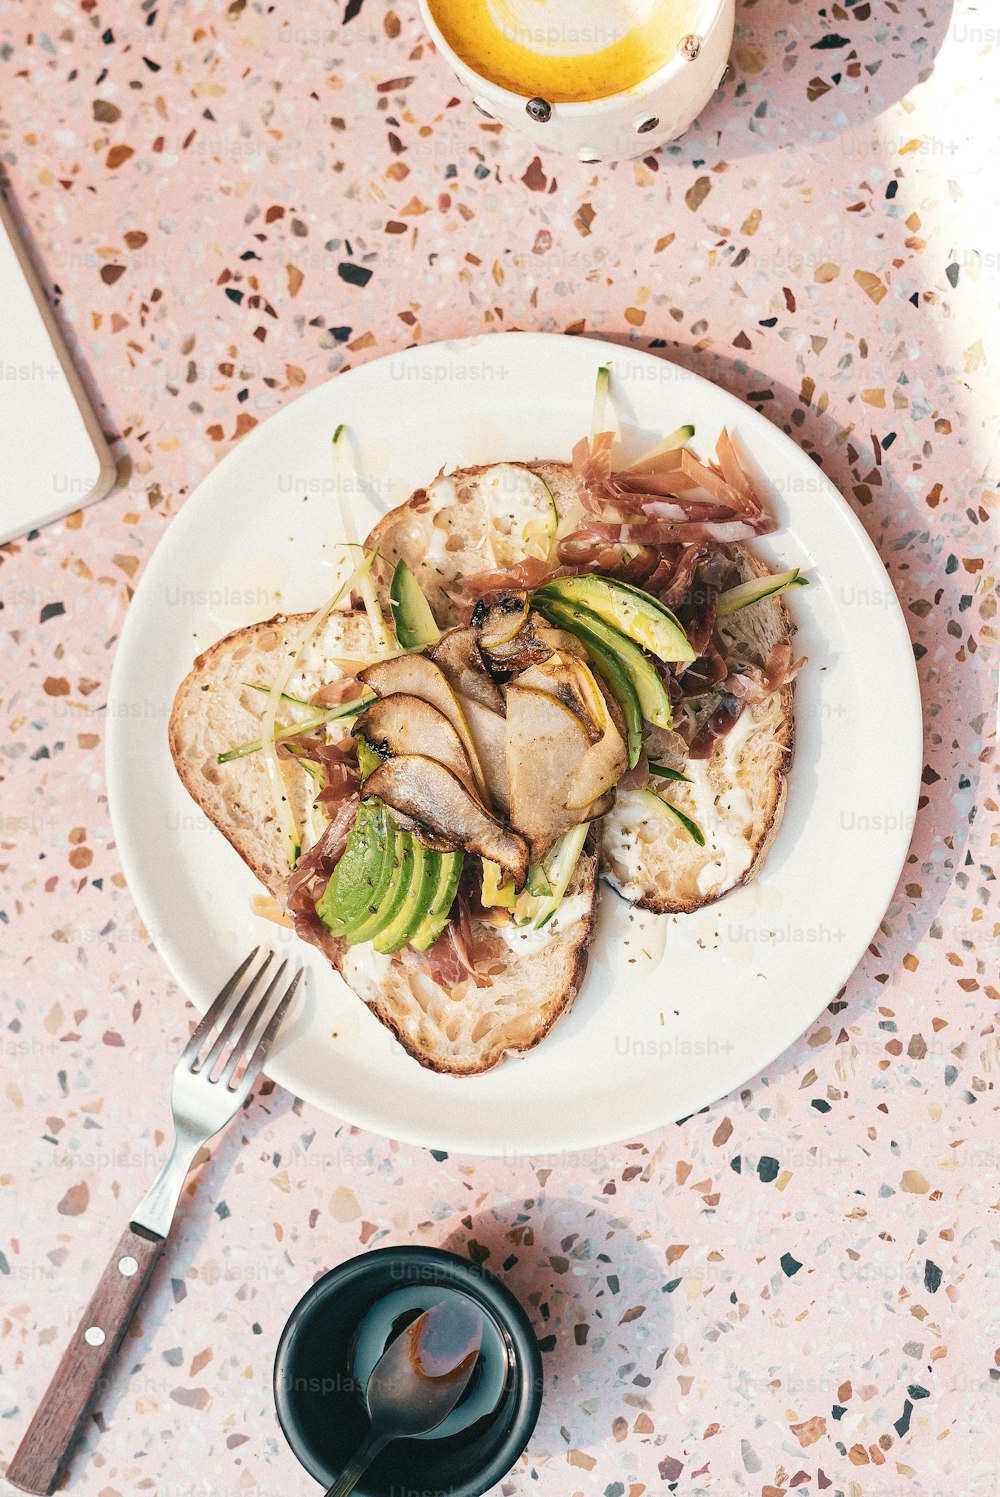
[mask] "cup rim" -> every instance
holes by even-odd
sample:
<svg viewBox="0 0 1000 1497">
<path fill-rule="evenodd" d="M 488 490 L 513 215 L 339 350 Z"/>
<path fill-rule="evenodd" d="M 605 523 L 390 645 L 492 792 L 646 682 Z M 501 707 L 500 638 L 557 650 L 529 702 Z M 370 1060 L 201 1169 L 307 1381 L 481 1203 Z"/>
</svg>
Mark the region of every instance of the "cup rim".
<svg viewBox="0 0 1000 1497">
<path fill-rule="evenodd" d="M 312 1459 L 299 1430 L 285 1372 L 297 1337 L 326 1299 L 367 1276 L 379 1264 L 394 1259 L 401 1264 L 423 1263 L 448 1270 L 442 1281 L 481 1300 L 509 1337 L 520 1379 L 517 1402 L 502 1439 L 492 1458 L 476 1470 L 467 1489 L 455 1488 L 458 1497 L 485 1493 L 509 1472 L 525 1450 L 535 1428 L 543 1396 L 543 1366 L 537 1339 L 525 1310 L 507 1286 L 486 1269 L 447 1249 L 421 1245 L 375 1248 L 340 1263 L 313 1282 L 295 1304 L 281 1332 L 275 1355 L 272 1385 L 278 1423 L 291 1450 L 300 1464 L 317 1482 L 329 1484 L 328 1472 Z"/>
<path fill-rule="evenodd" d="M 660 67 L 633 87 L 593 100 L 549 101 L 554 115 L 557 110 L 561 118 L 574 119 L 617 109 L 629 101 L 640 103 L 695 61 L 677 52 Z M 417 0 L 424 25 L 437 51 L 458 76 L 476 81 L 467 85 L 471 88 L 481 87 L 505 103 L 522 109 L 530 99 L 530 95 L 517 93 L 494 81 L 471 66 L 446 40 L 431 12 L 429 0 Z M 703 43 L 734 0 L 701 0 L 696 33 Z"/>
</svg>

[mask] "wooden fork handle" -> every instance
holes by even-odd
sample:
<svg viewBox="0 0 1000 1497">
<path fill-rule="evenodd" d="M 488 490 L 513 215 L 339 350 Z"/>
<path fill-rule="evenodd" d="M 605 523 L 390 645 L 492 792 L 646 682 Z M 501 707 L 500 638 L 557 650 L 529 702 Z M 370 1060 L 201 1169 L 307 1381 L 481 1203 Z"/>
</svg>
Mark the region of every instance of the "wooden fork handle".
<svg viewBox="0 0 1000 1497">
<path fill-rule="evenodd" d="M 32 1494 L 51 1494 L 65 1468 L 88 1413 L 97 1396 L 106 1389 L 111 1363 L 134 1315 L 164 1245 L 164 1239 L 142 1235 L 129 1227 L 123 1234 L 5 1474 L 7 1481 Z"/>
</svg>

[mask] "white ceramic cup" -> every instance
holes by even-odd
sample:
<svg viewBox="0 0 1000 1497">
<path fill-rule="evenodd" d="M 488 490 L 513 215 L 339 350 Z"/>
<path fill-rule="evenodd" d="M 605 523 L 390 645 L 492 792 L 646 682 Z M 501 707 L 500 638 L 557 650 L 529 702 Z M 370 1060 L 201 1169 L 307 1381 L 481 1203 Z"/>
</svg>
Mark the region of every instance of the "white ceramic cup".
<svg viewBox="0 0 1000 1497">
<path fill-rule="evenodd" d="M 552 103 L 512 92 L 476 72 L 446 41 L 429 9 L 428 0 L 418 0 L 423 20 L 436 48 L 471 93 L 475 104 L 483 113 L 527 135 L 540 148 L 559 152 L 589 163 L 643 155 L 682 134 L 706 105 L 726 74 L 734 29 L 735 0 L 704 0 L 694 30 L 682 40 L 675 54 L 641 83 L 628 90 L 591 101 Z"/>
</svg>

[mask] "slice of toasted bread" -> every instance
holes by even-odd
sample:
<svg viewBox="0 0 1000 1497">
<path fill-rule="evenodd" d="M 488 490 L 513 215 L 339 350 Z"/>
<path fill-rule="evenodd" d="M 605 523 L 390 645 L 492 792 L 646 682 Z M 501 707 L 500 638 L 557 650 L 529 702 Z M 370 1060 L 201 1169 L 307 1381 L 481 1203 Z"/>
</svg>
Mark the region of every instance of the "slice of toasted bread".
<svg viewBox="0 0 1000 1497">
<path fill-rule="evenodd" d="M 572 528 L 583 512 L 576 495 L 572 469 L 568 464 L 551 462 L 517 463 L 470 467 L 443 474 L 379 521 L 366 542 L 392 565 L 404 559 L 416 577 L 441 627 L 461 621 L 448 589 L 460 578 L 493 569 L 497 565 L 488 540 L 488 516 L 483 491 L 483 477 L 500 467 L 536 473 L 549 488 L 559 515 L 561 534 Z"/>
<path fill-rule="evenodd" d="M 692 761 L 669 751 L 669 735 L 662 761 L 690 776 L 693 785 L 652 778 L 649 787 L 699 824 L 707 842 L 702 848 L 672 816 L 655 814 L 651 820 L 639 800 L 623 795 L 601 825 L 601 869 L 613 887 L 638 906 L 659 913 L 688 913 L 709 904 L 756 876 L 771 845 L 782 816 L 794 736 L 793 687 L 790 682 L 758 704 L 747 705 L 731 733 L 719 743 L 709 761 Z M 788 639 L 793 631 L 788 612 L 780 596 L 755 603 L 724 620 L 719 629 L 727 645 L 726 656 L 764 667 L 773 644 Z M 741 582 L 770 570 L 743 546 L 733 546 Z"/>
<path fill-rule="evenodd" d="M 485 964 L 492 985 L 478 989 L 470 980 L 446 994 L 414 962 L 377 954 L 369 943 L 348 949 L 343 942 L 328 940 L 321 947 L 352 988 L 415 1059 L 428 1068 L 456 1075 L 475 1075 L 535 1046 L 572 1004 L 583 979 L 594 922 L 597 893 L 597 854 L 590 848 L 582 856 L 562 907 L 543 932 L 519 934 L 512 929 L 497 958 Z M 271 792 L 262 756 L 256 752 L 219 765 L 218 754 L 258 738 L 265 699 L 252 685 L 269 687 L 296 644 L 309 615 L 281 616 L 235 631 L 199 656 L 177 692 L 169 724 L 169 746 L 180 778 L 198 805 L 280 903 L 288 876 L 284 841 L 273 811 Z M 329 662 L 352 657 L 360 661 L 374 655 L 370 629 L 364 613 L 332 613 L 307 652 L 303 668 L 289 683 L 291 691 L 304 695 L 340 674 Z M 306 798 L 306 775 L 293 769 L 285 777 L 300 825 Z"/>
<path fill-rule="evenodd" d="M 602 872 L 623 897 L 654 912 L 690 912 L 711 903 L 757 874 L 778 828 L 785 800 L 785 772 L 790 762 L 793 737 L 793 686 L 789 684 L 760 704 L 745 709 L 739 724 L 704 765 L 665 753 L 665 759 L 692 776 L 694 787 L 654 779 L 650 786 L 699 823 L 707 838 L 702 849 L 675 820 L 657 815 L 655 826 L 642 817 L 626 795 L 604 820 L 601 847 Z M 458 616 L 448 589 L 460 577 L 492 569 L 481 480 L 491 469 L 472 466 L 440 477 L 378 523 L 369 539 L 390 562 L 406 559 L 428 597 L 440 624 L 455 622 Z M 735 657 L 763 666 L 773 643 L 791 637 L 791 621 L 781 597 L 761 601 L 725 620 L 720 630 Z M 568 463 L 538 462 L 505 465 L 528 469 L 542 477 L 556 500 L 562 535 L 584 518 Z M 767 574 L 769 569 L 743 546 L 733 545 L 740 580 Z"/>
<path fill-rule="evenodd" d="M 265 762 L 259 752 L 219 765 L 218 754 L 258 739 L 266 698 L 252 686 L 269 688 L 298 641 L 309 614 L 276 617 L 235 631 L 198 656 L 175 696 L 168 728 L 170 749 L 178 774 L 195 801 L 273 895 L 281 897 L 289 869 L 283 837 L 275 816 Z M 365 613 L 331 613 L 307 655 L 312 691 L 341 674 L 334 666 L 319 663 L 346 656 L 364 657 L 372 651 L 372 636 Z M 286 775 L 293 810 L 300 824 L 306 805 L 307 778 L 302 770 Z"/>
<path fill-rule="evenodd" d="M 506 1058 L 525 1053 L 539 1043 L 570 1008 L 583 981 L 596 916 L 598 858 L 589 846 L 580 859 L 562 905 L 544 931 L 520 933 L 508 926 L 499 957 L 477 964 L 490 978 L 490 986 L 478 988 L 470 979 L 447 993 L 417 967 L 404 960 L 379 956 L 370 945 L 341 950 L 336 963 L 344 978 L 413 1057 L 430 1069 L 458 1076 L 481 1074 Z"/>
</svg>

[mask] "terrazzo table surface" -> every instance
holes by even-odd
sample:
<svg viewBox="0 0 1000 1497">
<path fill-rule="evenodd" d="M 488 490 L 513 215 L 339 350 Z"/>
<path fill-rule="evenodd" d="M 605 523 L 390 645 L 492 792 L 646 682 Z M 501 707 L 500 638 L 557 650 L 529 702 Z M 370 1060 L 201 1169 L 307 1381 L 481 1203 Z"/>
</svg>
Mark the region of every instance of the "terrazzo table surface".
<svg viewBox="0 0 1000 1497">
<path fill-rule="evenodd" d="M 1 151 L 52 295 L 116 447 L 122 484 L 105 502 L 1 550 L 3 1096 L 0 1219 L 0 1458 L 8 1460 L 112 1245 L 163 1154 L 169 1070 L 192 1017 L 139 925 L 109 832 L 101 748 L 114 640 L 143 566 L 192 487 L 241 434 L 332 373 L 413 343 L 512 328 L 598 333 L 652 348 L 740 394 L 817 456 L 877 543 L 903 602 L 923 682 L 926 736 L 923 793 L 905 876 L 859 971 L 806 1035 L 764 1075 L 677 1127 L 592 1155 L 483 1161 L 429 1153 L 352 1130 L 275 1089 L 256 1099 L 195 1172 L 182 1202 L 179 1229 L 68 1480 L 86 1496 L 313 1493 L 275 1425 L 269 1377 L 278 1332 L 297 1297 L 326 1267 L 377 1243 L 455 1244 L 506 1275 L 533 1314 L 547 1362 L 548 1397 L 529 1452 L 499 1491 L 553 1497 L 641 1493 L 985 1497 L 998 1485 L 997 1212 L 995 790 L 988 777 L 993 688 L 997 311 L 995 18 L 968 5 L 759 1 L 739 9 L 733 75 L 687 138 L 646 160 L 603 168 L 544 158 L 476 113 L 422 39 L 413 3 L 168 5 L 22 0 L 0 16 Z"/>
</svg>

